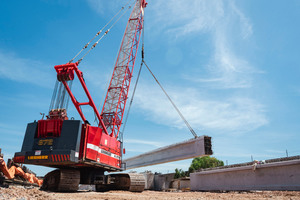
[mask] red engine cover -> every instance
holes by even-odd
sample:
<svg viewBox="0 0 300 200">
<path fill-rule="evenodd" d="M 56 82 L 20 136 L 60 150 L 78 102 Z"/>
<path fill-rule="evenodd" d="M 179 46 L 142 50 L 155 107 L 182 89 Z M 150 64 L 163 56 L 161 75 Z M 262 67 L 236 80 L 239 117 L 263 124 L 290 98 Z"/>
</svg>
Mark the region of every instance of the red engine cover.
<svg viewBox="0 0 300 200">
<path fill-rule="evenodd" d="M 62 119 L 53 119 L 49 120 L 39 120 L 38 123 L 38 132 L 37 137 L 39 138 L 54 137 L 58 137 L 60 136 L 62 127 L 63 121 Z"/>
</svg>

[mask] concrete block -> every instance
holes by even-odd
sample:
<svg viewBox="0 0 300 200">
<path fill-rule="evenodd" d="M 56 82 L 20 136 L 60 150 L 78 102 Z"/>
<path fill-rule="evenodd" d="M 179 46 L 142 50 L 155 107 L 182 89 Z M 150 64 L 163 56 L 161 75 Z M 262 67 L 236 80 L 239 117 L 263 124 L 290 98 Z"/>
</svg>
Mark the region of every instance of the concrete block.
<svg viewBox="0 0 300 200">
<path fill-rule="evenodd" d="M 167 190 L 167 189 L 171 188 L 171 182 L 173 181 L 175 173 L 170 173 L 168 174 L 155 174 L 154 179 L 154 190 L 159 191 Z"/>
<path fill-rule="evenodd" d="M 154 180 L 154 176 L 156 176 L 152 173 L 151 173 L 145 172 L 147 173 L 143 173 L 145 177 L 145 190 L 154 190 L 154 184 L 155 186 Z"/>
<path fill-rule="evenodd" d="M 191 173 L 190 177 L 191 179 L 191 190 L 199 191 L 222 190 L 228 191 L 233 190 L 285 190 L 300 191 L 300 159 L 296 160 L 293 160 L 263 164 L 259 164 L 255 167 L 250 165 L 246 166 L 227 168 Z"/>
<path fill-rule="evenodd" d="M 190 189 L 191 185 L 190 184 L 190 179 L 189 177 L 185 177 L 187 178 L 175 179 L 173 180 L 171 184 L 171 187 L 178 190 L 189 189 Z"/>
</svg>

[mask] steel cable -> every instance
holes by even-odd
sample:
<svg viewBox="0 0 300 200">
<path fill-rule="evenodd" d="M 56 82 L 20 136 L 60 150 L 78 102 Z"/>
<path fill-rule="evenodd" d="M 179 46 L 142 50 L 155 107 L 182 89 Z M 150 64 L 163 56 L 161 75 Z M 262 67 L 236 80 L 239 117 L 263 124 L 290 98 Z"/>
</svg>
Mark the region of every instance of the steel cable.
<svg viewBox="0 0 300 200">
<path fill-rule="evenodd" d="M 162 90 L 177 112 L 188 128 L 195 138 L 197 138 L 198 137 L 196 133 L 185 118 L 173 101 L 162 86 L 158 80 L 152 72 L 144 60 L 144 24 L 143 22 L 142 38 L 142 49 L 141 53 L 142 59 L 141 65 L 139 70 L 136 82 L 134 88 L 132 96 L 130 102 L 129 107 L 126 114 L 125 119 L 123 126 L 123 128 L 121 134 L 121 140 L 123 143 L 123 133 L 124 133 L 128 118 L 133 101 L 135 94 L 136 90 L 143 64 L 145 64 L 146 67 Z"/>
<path fill-rule="evenodd" d="M 92 46 L 82 57 L 83 58 L 81 58 L 77 61 L 78 63 L 79 64 L 90 51 L 96 47 L 99 42 L 103 39 L 103 37 L 107 35 L 108 33 L 115 25 L 127 12 L 131 7 L 130 5 L 127 10 L 114 22 L 105 32 Z"/>
<path fill-rule="evenodd" d="M 155 80 L 162 90 L 169 100 L 173 106 L 184 122 L 188 128 L 195 138 L 197 138 L 198 137 L 194 130 L 193 129 L 185 118 L 182 114 L 178 108 L 167 93 L 160 83 L 152 72 L 148 66 L 145 62 L 144 60 L 143 62 Z"/>
<path fill-rule="evenodd" d="M 105 28 L 112 22 L 114 18 L 116 18 L 123 9 L 129 4 L 131 0 L 130 0 L 124 5 L 126 6 L 121 7 L 121 9 L 106 23 L 104 27 L 102 27 L 102 29 L 96 33 L 96 35 L 81 49 L 69 62 L 69 63 L 73 62 L 76 57 L 80 55 L 83 50 L 87 48 L 92 41 L 99 35 L 100 35 Z"/>
</svg>

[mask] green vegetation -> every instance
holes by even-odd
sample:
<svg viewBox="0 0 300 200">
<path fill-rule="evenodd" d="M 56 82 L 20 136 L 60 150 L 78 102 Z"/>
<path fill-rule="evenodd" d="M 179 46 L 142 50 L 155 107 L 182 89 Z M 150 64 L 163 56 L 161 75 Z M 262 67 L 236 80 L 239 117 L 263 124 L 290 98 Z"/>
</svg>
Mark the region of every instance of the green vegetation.
<svg viewBox="0 0 300 200">
<path fill-rule="evenodd" d="M 181 169 L 175 169 L 175 173 L 174 177 L 175 179 L 183 177 L 189 176 L 189 174 L 195 171 L 200 169 L 211 168 L 222 166 L 224 166 L 224 162 L 220 160 L 216 159 L 218 158 L 207 156 L 203 156 L 205 157 L 198 157 L 193 159 L 188 171 L 184 171 Z"/>
<path fill-rule="evenodd" d="M 183 177 L 189 176 L 189 172 L 188 171 L 184 171 L 181 169 L 176 168 L 175 171 L 174 179 L 180 178 Z"/>
<path fill-rule="evenodd" d="M 200 157 L 194 158 L 189 169 L 189 171 L 190 173 L 200 169 L 211 168 L 222 166 L 224 166 L 224 162 L 215 158 L 216 157 L 205 156 L 204 157 Z"/>
</svg>

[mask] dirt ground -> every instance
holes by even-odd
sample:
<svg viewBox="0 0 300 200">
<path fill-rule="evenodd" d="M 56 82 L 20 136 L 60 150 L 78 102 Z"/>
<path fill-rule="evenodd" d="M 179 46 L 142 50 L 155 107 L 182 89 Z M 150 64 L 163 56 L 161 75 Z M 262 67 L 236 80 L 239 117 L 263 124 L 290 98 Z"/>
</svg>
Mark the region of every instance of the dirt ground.
<svg viewBox="0 0 300 200">
<path fill-rule="evenodd" d="M 101 193 L 94 192 L 82 191 L 75 193 L 57 193 L 40 191 L 38 188 L 26 188 L 19 186 L 12 186 L 9 188 L 0 188 L 0 200 L 55 200 L 60 199 L 64 200 L 68 199 L 77 200 L 90 200 L 94 199 L 113 200 L 160 200 L 187 199 L 185 200 L 192 199 L 196 200 L 215 199 L 227 200 L 229 199 L 236 200 L 247 199 L 256 200 L 260 199 L 293 200 L 300 199 L 300 192 L 288 191 L 265 191 L 243 192 L 229 192 L 225 193 L 207 192 L 165 192 L 149 191 L 145 191 L 141 193 L 135 193 L 123 191 L 113 191 Z"/>
</svg>

